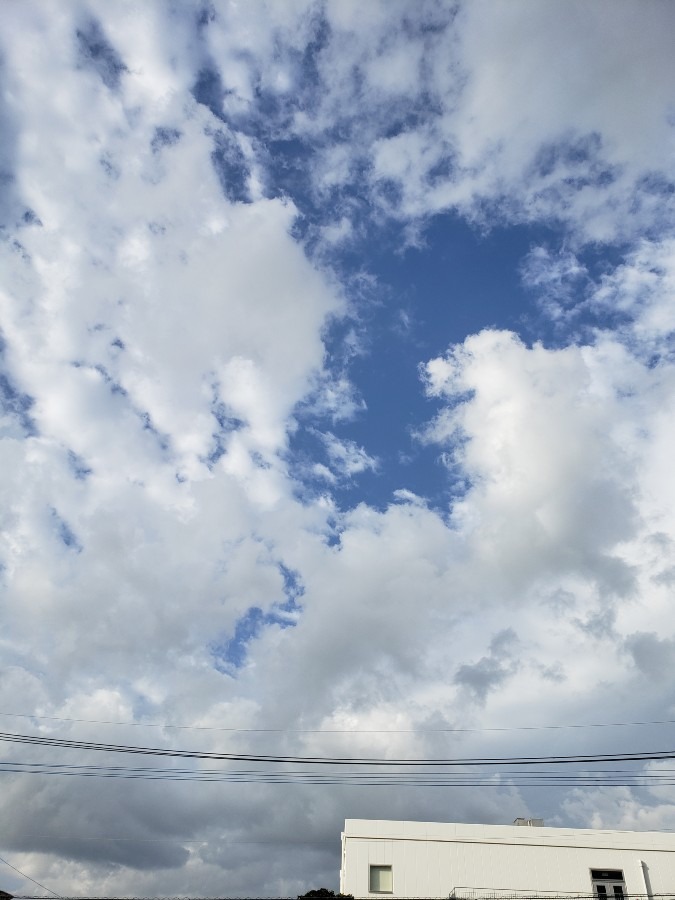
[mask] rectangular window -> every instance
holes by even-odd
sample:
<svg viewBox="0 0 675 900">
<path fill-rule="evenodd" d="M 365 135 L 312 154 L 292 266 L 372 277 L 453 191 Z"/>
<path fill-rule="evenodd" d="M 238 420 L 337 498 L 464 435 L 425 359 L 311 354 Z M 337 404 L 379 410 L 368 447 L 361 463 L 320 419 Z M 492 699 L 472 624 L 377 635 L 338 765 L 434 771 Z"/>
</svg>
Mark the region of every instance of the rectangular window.
<svg viewBox="0 0 675 900">
<path fill-rule="evenodd" d="M 393 893 L 393 874 L 391 865 L 370 865 L 369 870 L 369 891 L 377 893 Z"/>
<path fill-rule="evenodd" d="M 591 878 L 594 895 L 599 900 L 625 900 L 625 884 L 622 870 L 609 870 L 591 869 Z"/>
</svg>

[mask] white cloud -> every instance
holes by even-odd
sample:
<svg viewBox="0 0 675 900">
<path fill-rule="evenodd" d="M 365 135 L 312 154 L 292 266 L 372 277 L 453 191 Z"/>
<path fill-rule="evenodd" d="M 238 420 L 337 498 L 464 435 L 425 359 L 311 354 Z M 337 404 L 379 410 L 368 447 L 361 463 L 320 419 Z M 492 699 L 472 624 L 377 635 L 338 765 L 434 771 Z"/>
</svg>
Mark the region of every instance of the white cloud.
<svg viewBox="0 0 675 900">
<path fill-rule="evenodd" d="M 606 789 L 574 790 L 564 804 L 566 813 L 576 822 L 590 823 L 587 827 L 606 829 L 622 829 L 642 831 L 649 830 L 672 830 L 675 826 L 675 807 L 672 789 L 662 788 L 648 790 L 652 797 L 641 797 L 628 787 L 614 789 L 610 791 Z M 664 768 L 663 763 L 645 766 L 645 773 L 655 773 Z M 653 797 L 663 794 L 664 803 L 654 803 Z"/>
<path fill-rule="evenodd" d="M 625 410 L 616 396 L 642 380 L 643 374 L 620 347 L 611 345 L 553 351 L 537 346 L 529 350 L 510 333 L 484 332 L 468 339 L 447 358 L 429 363 L 430 391 L 460 398 L 458 404 L 439 416 L 429 434 L 436 439 L 454 440 L 458 445 L 455 452 L 475 488 L 466 501 L 457 503 L 454 514 L 461 521 L 468 510 L 475 517 L 478 496 L 485 502 L 483 527 L 501 531 L 509 520 L 520 523 L 513 538 L 539 548 L 536 557 L 540 562 L 546 555 L 545 547 L 556 553 L 594 554 L 629 536 L 632 516 L 630 495 L 624 491 L 625 473 L 633 448 L 624 445 L 620 419 L 634 415 L 628 400 Z M 511 543 L 495 542 L 486 536 L 486 552 L 500 554 L 500 565 L 514 549 Z"/>
<path fill-rule="evenodd" d="M 541 221 L 564 223 L 574 241 L 633 239 L 645 230 L 655 235 L 673 223 L 669 184 L 673 141 L 672 102 L 667 75 L 673 65 L 668 42 L 673 11 L 664 4 L 597 3 L 591 11 L 580 1 L 553 9 L 527 2 L 505 4 L 496 9 L 482 2 L 462 5 L 455 17 L 428 3 L 419 10 L 418 31 L 403 23 L 401 7 L 388 5 L 389 16 L 355 24 L 327 10 L 336 33 L 322 54 L 320 72 L 327 89 L 306 127 L 321 131 L 337 118 L 350 130 L 349 144 L 329 147 L 316 175 L 321 186 L 369 166 L 373 201 L 406 219 L 455 208 L 488 228 L 497 221 Z M 406 65 L 397 59 L 401 41 L 405 41 Z M 339 167 L 334 166 L 335 154 L 342 154 Z"/>
<path fill-rule="evenodd" d="M 592 298 L 593 305 L 598 308 L 618 312 L 629 318 L 630 337 L 635 344 L 640 344 L 643 354 L 668 354 L 670 341 L 675 330 L 675 314 L 672 300 L 675 287 L 675 243 L 671 237 L 656 242 L 643 240 L 627 257 L 625 261 L 604 278 Z"/>
<path fill-rule="evenodd" d="M 338 439 L 332 432 L 326 432 L 321 435 L 332 469 L 342 476 L 349 478 L 367 471 L 375 471 L 379 465 L 377 459 L 369 455 L 363 447 L 359 447 L 353 440 Z"/>
</svg>

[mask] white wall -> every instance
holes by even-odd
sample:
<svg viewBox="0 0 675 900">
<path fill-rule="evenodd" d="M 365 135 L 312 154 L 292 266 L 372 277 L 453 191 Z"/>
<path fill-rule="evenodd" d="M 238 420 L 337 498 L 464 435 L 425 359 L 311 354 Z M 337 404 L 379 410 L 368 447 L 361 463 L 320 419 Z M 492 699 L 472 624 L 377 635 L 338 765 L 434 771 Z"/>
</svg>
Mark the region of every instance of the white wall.
<svg viewBox="0 0 675 900">
<path fill-rule="evenodd" d="M 343 860 L 341 874 L 341 891 L 359 897 L 447 897 L 454 888 L 467 888 L 466 893 L 504 891 L 591 894 L 590 869 L 623 869 L 628 896 L 648 893 L 643 872 L 645 868 L 653 894 L 675 893 L 675 835 L 658 832 L 604 831 L 521 826 L 498 826 L 358 820 L 346 820 L 343 836 Z M 391 864 L 393 869 L 393 894 L 369 894 L 368 874 L 370 864 Z"/>
</svg>

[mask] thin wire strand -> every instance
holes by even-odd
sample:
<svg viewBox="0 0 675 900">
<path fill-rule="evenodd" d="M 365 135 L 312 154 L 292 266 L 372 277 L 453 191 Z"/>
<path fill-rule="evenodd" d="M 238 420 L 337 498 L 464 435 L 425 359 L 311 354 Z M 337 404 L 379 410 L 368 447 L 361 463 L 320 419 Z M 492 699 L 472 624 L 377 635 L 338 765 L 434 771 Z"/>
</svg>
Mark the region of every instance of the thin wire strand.
<svg viewBox="0 0 675 900">
<path fill-rule="evenodd" d="M 589 893 L 539 890 L 529 890 L 515 891 L 508 888 L 486 889 L 478 889 L 466 888 L 465 893 L 457 895 L 458 900 L 502 900 L 597 900 L 597 895 Z M 222 894 L 209 897 L 194 897 L 185 895 L 156 897 L 131 897 L 127 895 L 116 897 L 65 896 L 60 900 L 222 900 Z M 630 897 L 636 900 L 673 900 L 675 894 L 671 892 L 654 894 L 632 893 Z M 13 900 L 44 900 L 44 898 L 31 895 L 16 895 Z M 227 900 L 257 900 L 257 898 L 227 898 Z M 295 900 L 295 898 L 266 898 L 266 900 Z"/>
<path fill-rule="evenodd" d="M 374 729 L 313 729 L 291 728 L 242 728 L 222 726 L 207 726 L 149 722 L 137 722 L 106 720 L 94 720 L 22 713 L 0 712 L 0 716 L 84 724 L 131 727 L 165 728 L 179 730 L 209 731 L 239 733 L 262 733 L 333 734 L 425 734 L 509 732 L 622 727 L 638 727 L 675 725 L 675 720 L 662 720 L 626 722 L 587 723 L 526 726 L 470 728 Z"/>
<path fill-rule="evenodd" d="M 52 890 L 26 874 L 14 866 L 5 859 L 0 856 L 0 861 L 16 872 L 22 877 L 37 885 L 42 889 L 47 891 L 59 900 L 64 900 L 61 896 Z"/>
</svg>

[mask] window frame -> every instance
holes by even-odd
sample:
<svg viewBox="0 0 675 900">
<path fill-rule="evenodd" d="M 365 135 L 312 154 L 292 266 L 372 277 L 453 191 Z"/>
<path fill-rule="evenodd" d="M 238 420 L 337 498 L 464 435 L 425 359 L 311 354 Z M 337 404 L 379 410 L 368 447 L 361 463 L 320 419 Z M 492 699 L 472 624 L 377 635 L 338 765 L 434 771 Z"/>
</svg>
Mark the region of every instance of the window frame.
<svg viewBox="0 0 675 900">
<path fill-rule="evenodd" d="M 385 895 L 389 895 L 393 894 L 393 866 L 390 864 L 369 864 L 368 881 L 368 889 L 370 894 Z M 388 872 L 390 877 L 390 886 L 388 889 L 376 888 L 373 887 L 373 874 L 374 870 L 378 870 L 379 873 Z"/>
</svg>

